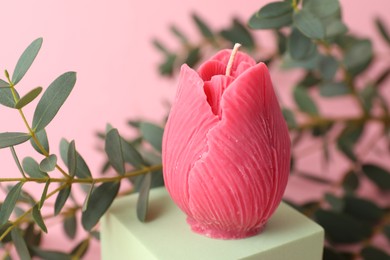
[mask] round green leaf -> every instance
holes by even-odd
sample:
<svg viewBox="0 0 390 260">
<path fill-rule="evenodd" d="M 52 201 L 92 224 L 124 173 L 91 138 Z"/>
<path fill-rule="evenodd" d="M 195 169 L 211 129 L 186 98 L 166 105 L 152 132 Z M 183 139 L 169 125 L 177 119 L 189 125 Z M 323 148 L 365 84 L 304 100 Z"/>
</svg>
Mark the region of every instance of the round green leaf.
<svg viewBox="0 0 390 260">
<path fill-rule="evenodd" d="M 301 10 L 301 11 L 294 13 L 293 17 L 294 25 L 305 35 L 309 38 L 312 39 L 323 39 L 325 36 L 325 30 L 324 26 L 319 18 L 318 18 L 308 11 L 304 10 Z"/>
<path fill-rule="evenodd" d="M 291 57 L 296 60 L 301 60 L 306 58 L 314 54 L 316 46 L 313 44 L 312 40 L 303 35 L 300 31 L 295 28 L 294 28 L 289 38 L 288 43 L 288 49 Z"/>
<path fill-rule="evenodd" d="M 375 223 L 381 219 L 384 213 L 382 209 L 379 207 L 373 202 L 365 199 L 350 196 L 346 196 L 348 197 L 345 197 L 345 202 L 344 213 L 345 213 L 357 219 L 368 222 Z"/>
<path fill-rule="evenodd" d="M 357 40 L 347 49 L 345 54 L 344 57 L 343 63 L 346 68 L 351 74 L 356 75 L 361 72 L 365 70 L 371 61 L 373 57 L 373 53 L 372 44 L 370 40 Z"/>
<path fill-rule="evenodd" d="M 46 151 L 41 151 L 41 148 L 39 147 L 38 146 L 33 138 L 30 139 L 30 141 L 34 149 L 39 153 L 43 155 L 45 155 L 45 152 L 47 153 L 51 152 L 50 151 L 48 138 L 45 129 L 42 130 L 34 134 L 36 138 L 44 149 Z"/>
<path fill-rule="evenodd" d="M 73 214 L 70 215 L 65 217 L 63 224 L 63 228 L 65 232 L 65 234 L 69 237 L 67 238 L 73 239 L 75 238 L 77 230 L 77 220 L 75 215 Z"/>
<path fill-rule="evenodd" d="M 353 192 L 359 187 L 360 183 L 359 176 L 358 178 L 357 173 L 352 170 L 345 174 L 342 183 L 342 185 L 344 189 L 347 193 Z"/>
<path fill-rule="evenodd" d="M 12 81 L 15 86 L 23 77 L 28 70 L 35 59 L 41 47 L 43 40 L 42 38 L 39 38 L 35 40 L 28 46 L 19 59 L 14 70 L 14 72 L 12 76 Z"/>
<path fill-rule="evenodd" d="M 343 82 L 325 82 L 319 86 L 320 91 L 320 95 L 324 97 L 330 97 L 341 96 L 345 95 L 350 94 L 350 90 L 347 85 Z"/>
<path fill-rule="evenodd" d="M 298 86 L 294 88 L 293 93 L 294 99 L 296 103 L 298 106 L 302 111 L 314 116 L 319 114 L 318 108 L 317 107 L 313 100 L 306 89 L 300 86 Z"/>
<path fill-rule="evenodd" d="M 66 100 L 73 88 L 76 82 L 76 72 L 68 72 L 63 74 L 51 83 L 44 93 L 39 102 L 34 113 L 32 127 L 36 132 L 38 132 L 46 127 L 50 123 Z"/>
<path fill-rule="evenodd" d="M 325 195 L 325 199 L 331 206 L 333 210 L 333 211 L 338 212 L 342 212 L 344 208 L 345 204 L 345 203 L 344 199 L 337 197 L 330 193 L 326 193 Z"/>
<path fill-rule="evenodd" d="M 384 191 L 389 191 L 390 189 L 390 172 L 379 166 L 371 164 L 366 164 L 362 166 L 363 173 L 375 184 L 376 184 L 378 188 Z"/>
<path fill-rule="evenodd" d="M 14 107 L 17 109 L 20 109 L 27 105 L 31 102 L 37 97 L 38 97 L 42 90 L 42 87 L 38 87 L 34 89 L 33 89 L 30 91 L 20 99 L 19 100 L 15 105 Z"/>
<path fill-rule="evenodd" d="M 221 31 L 220 34 L 223 38 L 233 43 L 241 43 L 243 47 L 252 48 L 255 46 L 254 40 L 251 33 L 250 32 L 238 19 L 234 19 L 231 28 L 227 29 Z"/>
<path fill-rule="evenodd" d="M 47 173 L 42 171 L 41 170 L 38 163 L 31 157 L 27 157 L 23 159 L 22 164 L 24 170 L 30 177 L 35 178 L 44 178 L 48 177 Z"/>
<path fill-rule="evenodd" d="M 293 9 L 291 4 L 287 2 L 272 2 L 262 7 L 259 11 L 252 15 L 250 19 L 248 24 L 250 28 L 257 29 L 276 29 L 291 24 L 292 20 L 292 15 Z"/>
<path fill-rule="evenodd" d="M 334 77 L 339 67 L 339 64 L 337 60 L 332 56 L 322 56 L 320 61 L 319 64 L 319 70 L 323 79 L 326 80 L 333 80 Z"/>
<path fill-rule="evenodd" d="M 54 170 L 57 164 L 57 156 L 53 154 L 50 155 L 42 160 L 40 163 L 39 168 L 42 172 L 50 172 Z"/>
<path fill-rule="evenodd" d="M 304 9 L 309 11 L 314 14 L 314 15 L 322 18 L 333 15 L 341 10 L 340 9 L 339 0 L 325 0 L 327 1 L 321 0 L 310 0 L 308 1 L 304 1 L 303 7 Z"/>
<path fill-rule="evenodd" d="M 316 221 L 325 229 L 326 236 L 334 243 L 354 243 L 362 241 L 370 236 L 372 232 L 370 226 L 363 222 L 357 220 L 345 214 L 319 209 L 321 210 L 316 211 L 315 214 Z"/>
</svg>

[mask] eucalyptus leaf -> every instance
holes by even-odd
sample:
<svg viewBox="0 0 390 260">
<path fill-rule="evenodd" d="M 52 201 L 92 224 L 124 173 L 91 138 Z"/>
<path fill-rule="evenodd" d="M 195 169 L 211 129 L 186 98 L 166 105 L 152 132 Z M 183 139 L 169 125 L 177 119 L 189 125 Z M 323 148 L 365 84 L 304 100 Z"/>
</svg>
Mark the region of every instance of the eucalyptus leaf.
<svg viewBox="0 0 390 260">
<path fill-rule="evenodd" d="M 221 31 L 220 34 L 223 38 L 229 41 L 234 44 L 239 42 L 244 47 L 246 47 L 250 49 L 254 48 L 255 44 L 253 37 L 246 27 L 237 19 L 234 19 L 231 28 L 227 29 Z"/>
<path fill-rule="evenodd" d="M 120 187 L 120 182 L 107 182 L 102 184 L 98 187 L 92 192 L 86 210 L 82 214 L 82 224 L 85 230 L 89 231 L 97 224 L 100 219 L 110 206 L 117 195 Z"/>
<path fill-rule="evenodd" d="M 345 53 L 343 62 L 345 67 L 352 75 L 356 75 L 363 71 L 367 68 L 371 61 L 373 57 L 373 53 L 372 44 L 370 40 L 356 40 L 351 47 L 347 49 L 346 53 Z"/>
<path fill-rule="evenodd" d="M 319 64 L 319 70 L 323 79 L 328 81 L 333 80 L 334 77 L 339 67 L 339 64 L 337 60 L 332 56 L 322 56 L 320 61 Z"/>
<path fill-rule="evenodd" d="M 346 196 L 345 199 L 345 203 L 344 212 L 349 215 L 352 216 L 357 219 L 374 224 L 378 222 L 382 217 L 384 215 L 384 211 L 377 205 L 372 201 L 365 199 L 352 196 Z"/>
<path fill-rule="evenodd" d="M 319 86 L 320 91 L 320 95 L 324 97 L 334 97 L 346 95 L 351 93 L 351 92 L 347 85 L 343 82 L 325 82 Z"/>
<path fill-rule="evenodd" d="M 368 238 L 371 234 L 372 230 L 369 225 L 363 222 L 357 220 L 343 213 L 338 213 L 326 210 L 321 209 L 315 212 L 315 216 L 317 223 L 321 225 L 325 230 L 326 235 L 328 239 L 335 243 L 341 243 L 350 244 L 363 241 L 363 240 Z"/>
<path fill-rule="evenodd" d="M 1 204 L 0 213 L 0 226 L 6 224 L 8 220 L 11 215 L 13 210 L 20 195 L 22 190 L 23 182 L 18 182 L 17 184 L 13 186 L 6 196 L 2 205 Z"/>
<path fill-rule="evenodd" d="M 389 242 L 390 240 L 390 224 L 388 225 L 386 225 L 383 229 L 384 234 L 387 238 Z"/>
<path fill-rule="evenodd" d="M 199 61 L 201 58 L 200 52 L 200 48 L 193 48 L 188 51 L 188 54 L 184 62 L 186 64 L 190 67 L 194 67 Z"/>
<path fill-rule="evenodd" d="M 192 15 L 192 18 L 196 25 L 199 30 L 203 36 L 204 37 L 208 39 L 213 39 L 215 38 L 213 33 L 209 26 L 196 14 L 194 12 Z"/>
<path fill-rule="evenodd" d="M 187 37 L 185 36 L 183 32 L 178 29 L 175 25 L 171 25 L 173 26 L 170 26 L 170 30 L 173 34 L 174 35 L 180 40 L 182 44 L 187 45 L 189 42 Z"/>
<path fill-rule="evenodd" d="M 357 158 L 354 152 L 354 147 L 360 138 L 364 130 L 363 125 L 352 124 L 348 124 L 343 130 L 340 134 L 337 140 L 337 148 L 346 156 L 351 160 L 353 161 L 357 161 Z"/>
<path fill-rule="evenodd" d="M 47 130 L 43 129 L 40 131 L 35 133 L 35 136 L 41 146 L 45 151 L 42 151 L 33 138 L 30 139 L 30 141 L 34 149 L 39 153 L 43 155 L 50 153 L 49 143 L 46 131 Z"/>
<path fill-rule="evenodd" d="M 17 101 L 20 97 L 15 88 L 14 90 L 15 96 L 13 94 L 11 88 L 7 87 L 3 88 L 0 88 L 0 104 L 10 108 L 15 108 L 16 100 L 15 102 L 15 97 Z"/>
<path fill-rule="evenodd" d="M 31 257 L 25 241 L 23 237 L 20 233 L 20 231 L 18 228 L 14 228 L 11 230 L 11 234 L 12 240 L 15 246 L 16 250 L 17 253 L 20 258 L 20 259 L 27 260 L 31 259 Z"/>
<path fill-rule="evenodd" d="M 288 41 L 288 49 L 291 57 L 296 60 L 301 60 L 305 59 L 309 57 L 315 53 L 316 46 L 314 44 L 311 39 L 310 39 L 304 35 L 298 30 L 295 28 L 293 28 Z"/>
<path fill-rule="evenodd" d="M 374 99 L 377 95 L 377 89 L 371 84 L 366 85 L 362 90 L 358 92 L 358 95 L 364 107 L 364 109 L 367 113 L 370 112 L 374 101 Z"/>
<path fill-rule="evenodd" d="M 37 256 L 43 259 L 52 260 L 72 260 L 72 257 L 69 255 L 65 253 L 56 251 L 48 250 L 43 250 L 38 247 L 31 247 L 31 249 L 35 256 Z"/>
<path fill-rule="evenodd" d="M 24 173 L 23 169 L 20 163 L 19 159 L 13 146 L 10 146 L 10 149 L 14 160 L 17 166 L 23 177 L 26 177 Z"/>
<path fill-rule="evenodd" d="M 166 46 L 159 41 L 160 40 L 154 39 L 152 42 L 155 48 L 163 53 L 163 54 L 168 55 L 170 54 L 170 51 L 167 51 L 169 50 L 165 47 Z"/>
<path fill-rule="evenodd" d="M 24 76 L 32 64 L 36 57 L 42 45 L 43 39 L 39 38 L 35 40 L 28 46 L 19 59 L 14 70 L 14 72 L 12 76 L 12 81 L 15 86 Z"/>
<path fill-rule="evenodd" d="M 390 259 L 390 255 L 388 254 L 384 251 L 376 247 L 372 246 L 367 246 L 363 248 L 360 253 L 363 258 L 363 260 L 374 260 L 372 259 L 379 260 L 388 260 Z"/>
<path fill-rule="evenodd" d="M 54 214 L 55 216 L 59 214 L 64 206 L 71 192 L 71 186 L 66 186 L 66 187 L 60 190 L 57 196 L 54 207 Z"/>
<path fill-rule="evenodd" d="M 90 178 L 91 176 L 91 172 L 88 166 L 82 156 L 76 151 L 76 162 L 77 162 L 75 175 L 79 178 Z M 69 143 L 66 139 L 62 138 L 60 142 L 60 155 L 63 162 L 69 167 L 68 164 L 68 155 Z"/>
<path fill-rule="evenodd" d="M 249 27 L 253 29 L 276 29 L 292 24 L 292 17 L 293 9 L 291 4 L 286 2 L 272 2 L 262 7 L 259 11 L 252 15 L 248 23 Z"/>
<path fill-rule="evenodd" d="M 39 102 L 34 113 L 32 127 L 36 132 L 38 132 L 46 127 L 50 123 L 66 100 L 73 88 L 76 82 L 76 72 L 68 72 L 63 74 L 53 81 L 44 93 Z"/>
<path fill-rule="evenodd" d="M 317 68 L 320 60 L 320 56 L 317 51 L 316 49 L 314 53 L 314 54 L 303 60 L 295 60 L 290 56 L 288 52 L 284 54 L 283 58 L 283 62 L 281 67 L 284 69 L 298 68 L 302 68 L 308 70 L 308 71 L 313 70 Z"/>
<path fill-rule="evenodd" d="M 70 214 L 72 215 L 67 215 L 64 220 L 63 224 L 63 228 L 68 238 L 73 239 L 75 238 L 77 231 L 77 220 L 75 214 Z"/>
<path fill-rule="evenodd" d="M 385 24 L 381 18 L 377 17 L 375 20 L 375 24 L 377 29 L 385 42 L 389 45 L 390 45 L 390 34 L 388 29 Z"/>
<path fill-rule="evenodd" d="M 380 189 L 384 191 L 389 191 L 390 189 L 390 172 L 387 170 L 379 166 L 372 164 L 364 164 L 362 167 L 363 173 Z"/>
<path fill-rule="evenodd" d="M 67 162 L 69 173 L 70 176 L 73 177 L 75 176 L 77 163 L 77 154 L 75 144 L 75 140 L 71 141 L 68 148 L 67 159 L 68 162 Z"/>
<path fill-rule="evenodd" d="M 346 193 L 350 193 L 356 191 L 360 185 L 360 180 L 355 171 L 351 170 L 345 174 L 343 179 L 342 181 L 342 185 Z"/>
<path fill-rule="evenodd" d="M 153 148 L 157 151 L 161 153 L 162 149 L 162 138 L 164 129 L 154 124 L 153 124 L 146 122 L 141 122 L 140 124 L 140 128 L 139 128 L 143 137 L 148 143 L 152 145 Z"/>
<path fill-rule="evenodd" d="M 35 222 L 41 229 L 43 231 L 46 233 L 47 233 L 47 228 L 42 217 L 41 212 L 37 204 L 33 208 L 32 212 L 32 216 Z"/>
<path fill-rule="evenodd" d="M 161 64 L 159 66 L 159 72 L 163 75 L 172 75 L 174 70 L 174 66 L 177 59 L 177 55 L 175 54 L 170 54 L 172 53 L 165 55 L 165 61 Z"/>
<path fill-rule="evenodd" d="M 45 200 L 46 200 L 47 196 L 48 189 L 50 185 L 50 179 L 48 179 L 45 184 L 43 191 L 41 195 L 41 197 L 40 201 L 38 205 L 38 208 L 41 209 L 44 204 Z"/>
<path fill-rule="evenodd" d="M 121 139 L 121 144 L 123 157 L 124 161 L 129 163 L 135 167 L 138 168 L 142 168 L 144 165 L 145 167 L 145 162 L 142 157 L 140 153 L 133 147 L 133 145 L 122 138 Z"/>
<path fill-rule="evenodd" d="M 318 115 L 319 113 L 318 109 L 316 105 L 306 89 L 300 86 L 294 87 L 293 94 L 295 102 L 302 111 L 314 116 Z"/>
<path fill-rule="evenodd" d="M 348 32 L 348 28 L 344 23 L 339 20 L 332 20 L 330 23 L 326 24 L 325 28 L 326 34 L 326 38 L 330 38 L 337 37 L 344 34 Z"/>
<path fill-rule="evenodd" d="M 0 149 L 3 148 L 4 148 L 17 145 L 25 142 L 29 140 L 31 137 L 28 133 L 14 132 L 3 132 L 5 133 L 0 133 Z"/>
<path fill-rule="evenodd" d="M 329 16 L 333 15 L 336 13 L 340 12 L 340 8 L 339 1 L 337 0 L 325 0 L 327 1 L 319 0 L 312 0 L 308 1 L 304 1 L 303 7 L 304 9 L 309 11 L 315 15 L 315 16 L 323 18 Z"/>
<path fill-rule="evenodd" d="M 0 80 L 0 92 L 1 90 L 1 89 L 6 88 L 10 88 L 10 87 L 9 83 L 1 79 Z"/>
<path fill-rule="evenodd" d="M 105 151 L 112 166 L 118 173 L 122 175 L 125 173 L 124 158 L 122 144 L 121 137 L 117 129 L 112 129 L 107 133 L 105 143 Z"/>
<path fill-rule="evenodd" d="M 290 129 L 296 128 L 297 126 L 297 124 L 293 113 L 290 109 L 286 108 L 282 108 L 282 113 L 287 124 Z"/>
<path fill-rule="evenodd" d="M 143 178 L 140 187 L 139 192 L 139 196 L 137 202 L 137 217 L 141 222 L 145 222 L 147 216 L 149 201 L 149 194 L 151 186 L 152 177 L 152 173 L 147 173 Z"/>
<path fill-rule="evenodd" d="M 42 160 L 39 165 L 39 169 L 43 172 L 50 172 L 54 170 L 57 164 L 57 156 L 54 154 L 52 154 Z"/>
<path fill-rule="evenodd" d="M 39 87 L 35 88 L 30 91 L 25 95 L 21 98 L 20 98 L 18 102 L 17 101 L 14 107 L 17 109 L 20 109 L 24 107 L 34 100 L 34 99 L 38 97 L 42 90 L 42 87 Z"/>
<path fill-rule="evenodd" d="M 333 211 L 337 212 L 341 212 L 343 211 L 345 206 L 345 202 L 344 199 L 337 197 L 334 195 L 330 193 L 326 193 L 324 197 L 327 202 L 331 205 Z"/>
<path fill-rule="evenodd" d="M 35 178 L 46 178 L 48 177 L 47 173 L 42 171 L 40 168 L 38 163 L 31 157 L 27 157 L 23 159 L 22 164 L 24 170 L 30 177 Z"/>
<path fill-rule="evenodd" d="M 294 13 L 293 18 L 294 25 L 306 36 L 311 39 L 323 39 L 325 36 L 325 28 L 320 19 L 313 14 L 309 11 L 302 9 L 301 11 L 297 12 Z"/>
<path fill-rule="evenodd" d="M 90 241 L 89 239 L 85 239 L 80 242 L 72 249 L 70 253 L 73 257 L 74 258 L 79 259 L 77 258 L 82 259 L 87 251 L 88 251 L 89 247 Z"/>
<path fill-rule="evenodd" d="M 12 223 L 9 221 L 8 220 L 5 224 L 1 225 L 0 226 L 0 234 L 4 234 L 5 231 L 12 226 Z M 8 243 L 12 241 L 11 235 L 9 232 L 1 241 L 2 244 L 4 244 Z"/>
</svg>

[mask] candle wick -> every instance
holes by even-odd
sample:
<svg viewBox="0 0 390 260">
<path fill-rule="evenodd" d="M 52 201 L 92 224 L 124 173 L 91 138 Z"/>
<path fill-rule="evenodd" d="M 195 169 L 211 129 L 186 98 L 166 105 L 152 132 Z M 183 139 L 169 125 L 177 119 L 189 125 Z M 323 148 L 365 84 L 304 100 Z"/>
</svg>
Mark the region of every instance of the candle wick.
<svg viewBox="0 0 390 260">
<path fill-rule="evenodd" d="M 238 51 L 239 47 L 241 47 L 241 44 L 237 43 L 236 42 L 231 53 L 227 66 L 226 70 L 226 74 L 224 75 L 229 76 L 230 76 L 232 67 L 234 62 L 235 57 Z"/>
</svg>

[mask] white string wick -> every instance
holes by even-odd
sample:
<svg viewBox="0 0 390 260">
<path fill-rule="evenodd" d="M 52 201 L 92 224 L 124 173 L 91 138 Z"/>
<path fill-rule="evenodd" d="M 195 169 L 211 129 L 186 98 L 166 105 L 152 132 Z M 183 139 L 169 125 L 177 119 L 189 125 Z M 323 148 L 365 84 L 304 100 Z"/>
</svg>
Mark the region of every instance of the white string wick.
<svg viewBox="0 0 390 260">
<path fill-rule="evenodd" d="M 241 44 L 239 43 L 235 43 L 235 44 L 231 53 L 227 66 L 225 75 L 228 76 L 230 76 L 232 67 L 234 62 L 234 60 L 239 48 L 241 47 Z"/>
</svg>

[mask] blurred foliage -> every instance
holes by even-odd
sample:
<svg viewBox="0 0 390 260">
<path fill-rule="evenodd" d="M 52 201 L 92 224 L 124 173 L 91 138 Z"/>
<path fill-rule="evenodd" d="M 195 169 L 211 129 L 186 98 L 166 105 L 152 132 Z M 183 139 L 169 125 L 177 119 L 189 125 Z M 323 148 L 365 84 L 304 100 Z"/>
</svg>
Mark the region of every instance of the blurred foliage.
<svg viewBox="0 0 390 260">
<path fill-rule="evenodd" d="M 387 88 L 390 66 L 386 67 L 377 75 L 367 77 L 370 68 L 377 59 L 371 40 L 351 34 L 342 19 L 341 7 L 338 0 L 287 0 L 270 3 L 262 7 L 245 21 L 233 17 L 230 27 L 214 30 L 197 13 L 191 16 L 202 40 L 194 44 L 178 26 L 171 26 L 170 31 L 181 44 L 181 49 L 172 51 L 157 39 L 152 42 L 164 58 L 158 69 L 163 76 L 174 76 L 182 62 L 195 67 L 211 53 L 239 42 L 257 60 L 267 63 L 271 70 L 281 69 L 299 69 L 303 76 L 296 82 L 292 82 L 292 96 L 296 107 L 281 107 L 291 134 L 293 146 L 291 162 L 291 173 L 297 177 L 329 188 L 322 198 L 301 204 L 289 203 L 324 227 L 327 241 L 324 250 L 324 259 L 389 259 L 388 253 L 375 244 L 375 237 L 382 235 L 390 241 L 390 208 L 381 206 L 376 200 L 362 197 L 359 192 L 363 181 L 371 182 L 377 189 L 378 194 L 388 194 L 390 187 L 390 175 L 388 161 L 390 145 L 390 119 L 389 102 L 383 94 Z M 111 125 L 106 125 L 106 131 L 97 134 L 102 140 L 107 159 L 102 168 L 103 176 L 92 173 L 82 156 L 77 150 L 76 141 L 62 139 L 58 154 L 54 153 L 45 129 L 56 115 L 72 91 L 76 81 L 76 73 L 68 72 L 61 75 L 46 88 L 36 87 L 21 95 L 18 85 L 33 63 L 42 45 L 42 38 L 31 43 L 20 57 L 12 74 L 5 70 L 5 78 L 0 80 L 0 109 L 17 110 L 25 126 L 25 131 L 0 133 L 0 149 L 9 149 L 15 161 L 19 177 L 0 178 L 0 189 L 5 195 L 0 207 L 0 245 L 4 252 L 3 259 L 12 259 L 12 253 L 15 248 L 19 259 L 30 259 L 34 257 L 45 259 L 79 259 L 87 252 L 91 239 L 99 239 L 98 222 L 116 197 L 134 192 L 139 193 L 136 211 L 141 222 L 147 218 L 149 189 L 163 185 L 161 154 L 162 127 L 142 120 L 129 121 L 129 125 L 137 134 L 132 138 L 125 138 Z M 319 149 L 322 154 L 324 171 L 335 156 L 343 156 L 349 163 L 349 168 L 341 173 L 337 182 L 327 176 L 303 172 L 295 164 L 302 156 L 296 147 L 304 141 L 321 145 L 309 148 L 311 153 Z M 65 235 L 74 241 L 81 226 L 86 232 L 70 251 L 52 251 L 41 247 L 42 238 L 48 231 L 46 220 L 56 218 L 62 221 Z M 323 114 L 315 96 L 326 99 L 347 97 L 355 101 L 361 112 L 354 116 L 345 116 L 329 117 Z M 275 49 L 272 53 L 263 51 L 255 31 L 267 29 L 275 33 Z M 374 22 L 385 44 L 390 47 L 390 32 L 379 16 Z M 29 142 L 37 153 L 34 158 L 29 156 L 20 160 L 16 147 Z M 369 124 L 378 124 L 381 128 L 380 136 L 363 135 Z M 381 152 L 383 163 L 368 161 L 365 156 L 376 149 Z M 37 198 L 25 189 L 32 183 L 40 184 L 41 194 Z M 80 202 L 72 194 L 79 188 L 84 194 L 84 201 Z M 25 117 L 25 108 L 32 108 L 34 112 L 32 120 Z M 135 184 L 129 189 L 122 187 L 122 180 Z M 347 251 L 343 245 L 358 245 L 357 249 Z M 53 206 L 45 201 L 52 197 L 56 199 Z M 53 213 L 42 212 L 43 207 L 52 208 Z M 368 144 L 363 150 L 355 148 L 362 143 Z M 378 147 L 379 142 L 386 143 L 386 148 Z"/>
<path fill-rule="evenodd" d="M 390 189 L 390 133 L 390 117 L 389 102 L 383 94 L 389 91 L 390 66 L 386 64 L 379 74 L 370 73 L 370 67 L 379 60 L 371 40 L 350 33 L 342 18 L 341 7 L 338 0 L 284 0 L 270 3 L 262 7 L 249 18 L 247 22 L 234 18 L 231 27 L 216 30 L 207 25 L 206 21 L 196 14 L 192 15 L 195 27 L 199 30 L 201 39 L 197 42 L 186 41 L 179 50 L 170 50 L 159 41 L 155 40 L 163 51 L 163 62 L 159 65 L 161 75 L 173 76 L 195 48 L 198 56 L 189 64 L 194 68 L 211 53 L 224 48 L 231 48 L 235 42 L 241 42 L 246 51 L 256 59 L 265 62 L 269 66 L 271 73 L 276 70 L 300 70 L 301 78 L 295 82 L 291 82 L 292 91 L 291 95 L 295 103 L 295 107 L 287 107 L 282 104 L 282 111 L 290 131 L 293 145 L 291 164 L 291 174 L 322 186 L 328 190 L 320 199 L 311 201 L 301 205 L 286 201 L 323 226 L 326 232 L 326 245 L 324 251 L 324 259 L 390 259 L 390 255 L 375 244 L 375 237 L 384 235 L 390 241 L 390 204 L 383 206 L 375 199 L 363 198 L 359 191 L 363 181 L 371 182 L 377 189 L 378 194 L 388 196 Z M 344 115 L 342 110 L 334 117 L 323 115 L 318 100 L 323 99 L 335 99 L 341 97 L 350 99 L 356 102 L 359 113 L 355 116 Z M 309 145 L 309 153 L 320 152 L 323 163 L 323 174 L 318 174 L 303 172 L 295 166 L 297 161 L 304 156 L 297 147 L 302 147 L 301 143 Z M 326 172 L 334 156 L 342 156 L 350 163 L 347 171 L 338 173 L 338 181 L 326 177 Z M 266 29 L 274 32 L 274 51 L 270 52 L 262 47 L 256 31 Z M 378 16 L 375 20 L 375 26 L 383 41 L 388 47 L 387 57 L 380 57 L 390 59 L 390 30 Z M 363 134 L 370 124 L 380 125 L 380 134 L 368 135 Z M 379 151 L 382 163 L 367 161 L 367 153 Z M 346 251 L 344 245 L 357 245 L 354 250 Z M 355 148 L 361 143 L 366 144 L 360 149 Z M 387 144 L 385 148 L 379 147 L 382 142 Z M 174 55 L 175 61 L 170 60 Z"/>
</svg>

